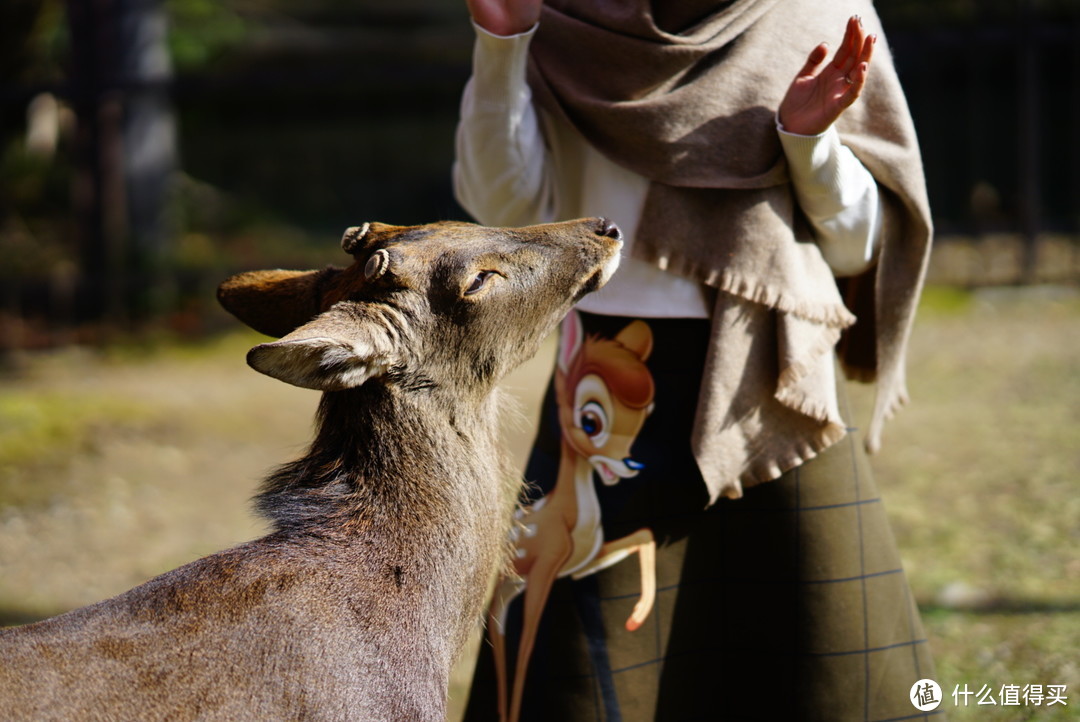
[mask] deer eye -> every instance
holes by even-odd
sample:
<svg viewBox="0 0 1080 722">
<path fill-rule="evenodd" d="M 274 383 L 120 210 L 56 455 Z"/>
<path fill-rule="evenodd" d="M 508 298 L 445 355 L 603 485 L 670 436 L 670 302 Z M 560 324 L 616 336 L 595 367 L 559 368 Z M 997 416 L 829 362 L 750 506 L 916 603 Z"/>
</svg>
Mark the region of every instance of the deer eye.
<svg viewBox="0 0 1080 722">
<path fill-rule="evenodd" d="M 492 271 L 480 271 L 472 281 L 463 294 L 467 296 L 475 294 L 482 290 L 490 277 L 497 274 Z"/>
<path fill-rule="evenodd" d="M 580 409 L 578 421 L 580 428 L 591 438 L 595 438 L 601 434 L 606 430 L 607 422 L 606 415 L 602 406 L 595 402 L 588 402 Z"/>
</svg>

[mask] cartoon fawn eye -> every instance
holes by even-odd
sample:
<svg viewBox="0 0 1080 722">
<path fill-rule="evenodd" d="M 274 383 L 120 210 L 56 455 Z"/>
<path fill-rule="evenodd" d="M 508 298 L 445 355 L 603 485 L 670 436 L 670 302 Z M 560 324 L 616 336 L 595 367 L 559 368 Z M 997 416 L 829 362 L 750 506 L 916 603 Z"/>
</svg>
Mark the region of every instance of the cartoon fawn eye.
<svg viewBox="0 0 1080 722">
<path fill-rule="evenodd" d="M 490 277 L 497 274 L 493 271 L 481 271 L 475 277 L 463 294 L 467 296 L 475 294 L 482 290 Z"/>
<path fill-rule="evenodd" d="M 603 408 L 599 403 L 594 401 L 586 403 L 580 410 L 578 417 L 578 423 L 580 427 L 590 438 L 594 438 L 600 435 L 605 431 L 607 424 L 607 420 L 605 412 Z"/>
</svg>

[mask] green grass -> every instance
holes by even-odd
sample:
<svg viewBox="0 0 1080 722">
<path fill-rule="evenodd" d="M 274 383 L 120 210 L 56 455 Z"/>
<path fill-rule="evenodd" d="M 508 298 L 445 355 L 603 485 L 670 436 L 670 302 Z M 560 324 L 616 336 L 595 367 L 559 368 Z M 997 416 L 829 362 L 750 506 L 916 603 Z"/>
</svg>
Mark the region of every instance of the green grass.
<svg viewBox="0 0 1080 722">
<path fill-rule="evenodd" d="M 47 476 L 38 478 L 38 483 L 24 483 L 18 474 L 4 473 L 28 465 L 62 465 L 71 455 L 93 453 L 96 434 L 103 429 L 134 428 L 152 416 L 151 408 L 134 400 L 95 394 L 77 394 L 50 392 L 23 392 L 6 390 L 0 394 L 0 505 L 24 506 L 47 500 L 59 487 Z"/>
<path fill-rule="evenodd" d="M 967 612 L 938 607 L 923 608 L 923 618 L 936 652 L 936 680 L 942 687 L 945 697 L 942 707 L 955 719 L 1064 721 L 1077 719 L 1080 693 L 1077 682 L 1077 631 L 1080 626 L 1080 610 L 1074 605 L 1066 608 L 1024 606 L 993 612 Z M 975 698 L 969 698 L 966 707 L 961 696 L 959 706 L 951 694 L 958 686 L 976 692 L 988 685 L 999 702 L 1002 685 L 1043 685 L 1044 690 L 1050 684 L 1066 684 L 1067 706 L 1055 705 L 1000 706 L 977 705 Z"/>
<path fill-rule="evenodd" d="M 969 310 L 972 304 L 973 294 L 965 289 L 951 286 L 928 286 L 924 291 L 920 300 L 920 315 L 928 316 L 956 315 Z"/>
<path fill-rule="evenodd" d="M 908 369 L 912 402 L 886 429 L 884 450 L 872 460 L 916 598 L 920 603 L 937 666 L 937 680 L 947 692 L 944 708 L 957 719 L 1034 720 L 1076 720 L 1080 697 L 1080 493 L 1080 294 L 1069 288 L 988 289 L 977 292 L 931 287 L 925 294 L 912 340 Z M 950 693 L 958 683 L 975 689 L 1013 684 L 1067 684 L 1069 707 L 954 706 Z"/>
<path fill-rule="evenodd" d="M 8 393 L 0 397 L 0 429 L 4 430 L 0 438 L 0 466 L 8 466 L 29 461 L 42 456 L 54 456 L 59 452 L 70 453 L 85 447 L 95 427 L 104 424 L 124 424 L 145 418 L 149 412 L 147 408 L 129 399 L 118 399 L 87 394 L 78 396 L 58 393 Z"/>
<path fill-rule="evenodd" d="M 46 502 L 62 488 L 63 470 L 72 458 L 96 454 L 101 443 L 124 434 L 143 434 L 169 424 L 173 411 L 161 404 L 155 390 L 126 383 L 133 375 L 159 377 L 163 386 L 178 369 L 196 377 L 202 370 L 214 375 L 223 363 L 242 367 L 245 350 L 267 338 L 246 330 L 199 341 L 183 341 L 169 336 L 122 340 L 100 350 L 72 349 L 39 357 L 23 363 L 23 369 L 8 377 L 0 377 L 0 506 L 18 507 Z M 210 416 L 199 423 L 224 427 L 234 419 Z M 27 474 L 33 475 L 33 484 L 26 481 Z"/>
</svg>

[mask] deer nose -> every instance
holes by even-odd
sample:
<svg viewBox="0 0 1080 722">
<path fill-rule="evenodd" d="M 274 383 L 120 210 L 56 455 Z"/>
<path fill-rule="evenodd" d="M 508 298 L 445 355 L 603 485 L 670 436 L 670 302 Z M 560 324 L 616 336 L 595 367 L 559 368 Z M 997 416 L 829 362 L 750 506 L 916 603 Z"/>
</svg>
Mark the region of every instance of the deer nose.
<svg viewBox="0 0 1080 722">
<path fill-rule="evenodd" d="M 630 457 L 623 458 L 623 463 L 630 469 L 634 471 L 639 471 L 645 468 L 645 464 L 641 462 L 636 461 Z"/>
<path fill-rule="evenodd" d="M 596 231 L 597 235 L 608 237 L 617 240 L 622 240 L 622 233 L 615 223 L 605 218 L 600 218 L 598 224 Z"/>
</svg>

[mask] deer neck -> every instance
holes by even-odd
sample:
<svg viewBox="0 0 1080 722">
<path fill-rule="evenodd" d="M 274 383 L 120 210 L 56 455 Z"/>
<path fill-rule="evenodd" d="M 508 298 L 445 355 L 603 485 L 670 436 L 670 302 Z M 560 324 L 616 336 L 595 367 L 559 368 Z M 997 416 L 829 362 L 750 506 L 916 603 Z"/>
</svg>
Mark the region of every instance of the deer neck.
<svg viewBox="0 0 1080 722">
<path fill-rule="evenodd" d="M 601 515 L 600 507 L 593 479 L 593 467 L 588 458 L 580 454 L 564 436 L 561 445 L 560 463 L 555 487 L 548 494 L 545 506 L 558 511 L 575 541 L 575 549 L 584 550 L 593 546 Z"/>
<path fill-rule="evenodd" d="M 497 448 L 497 421 L 492 398 L 468 410 L 441 402 L 427 391 L 402 390 L 386 384 L 370 383 L 356 389 L 325 393 L 320 403 L 315 440 L 304 457 L 283 467 L 268 479 L 258 507 L 281 527 L 303 522 L 305 515 L 322 524 L 329 518 L 344 531 L 363 529 L 399 536 L 405 533 L 415 538 L 443 534 L 449 525 L 467 525 L 471 517 L 460 518 L 463 509 L 491 510 L 490 489 L 501 472 L 502 457 Z"/>
<path fill-rule="evenodd" d="M 473 620 L 481 613 L 487 581 L 505 558 L 516 490 L 512 474 L 504 474 L 496 447 L 497 425 L 493 408 L 477 409 L 468 414 L 383 387 L 326 393 L 320 405 L 316 438 L 306 456 L 281 468 L 266 481 L 256 506 L 278 527 L 274 537 L 301 550 L 310 549 L 311 563 L 332 566 L 343 579 L 354 578 L 358 589 L 374 585 L 386 588 L 386 598 L 399 601 L 427 625 L 436 620 L 464 641 Z M 466 426 L 459 418 L 466 415 L 470 420 Z"/>
</svg>

